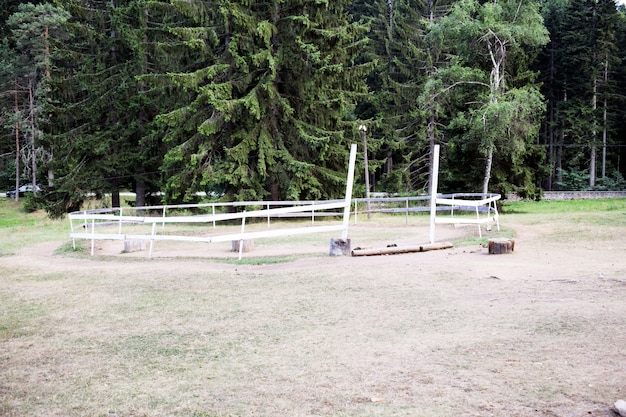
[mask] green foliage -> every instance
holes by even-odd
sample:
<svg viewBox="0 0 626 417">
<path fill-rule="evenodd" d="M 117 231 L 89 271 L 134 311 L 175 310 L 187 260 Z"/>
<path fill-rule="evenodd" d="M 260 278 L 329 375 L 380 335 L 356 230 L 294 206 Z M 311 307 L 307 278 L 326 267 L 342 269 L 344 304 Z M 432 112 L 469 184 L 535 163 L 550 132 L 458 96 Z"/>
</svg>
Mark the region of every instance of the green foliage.
<svg viewBox="0 0 626 417">
<path fill-rule="evenodd" d="M 120 187 L 136 190 L 138 204 L 145 205 L 149 198 L 162 188 L 159 170 L 165 150 L 162 141 L 162 133 L 154 122 L 157 115 L 175 106 L 180 96 L 170 89 L 162 87 L 162 80 L 157 75 L 194 62 L 188 55 L 176 51 L 182 44 L 169 44 L 170 49 L 162 47 L 162 41 L 172 38 L 167 28 L 176 25 L 181 17 L 166 1 L 129 1 L 118 5 L 108 2 L 96 2 L 87 10 L 79 0 L 62 1 L 73 16 L 66 29 L 73 42 L 57 46 L 53 55 L 54 66 L 49 83 L 51 91 L 46 108 L 49 118 L 46 125 L 46 144 L 56 156 L 45 168 L 55 173 L 54 190 L 47 206 L 53 216 L 80 203 L 89 192 L 99 196 L 108 191 L 118 197 Z"/>
<path fill-rule="evenodd" d="M 615 170 L 608 176 L 602 177 L 597 180 L 593 190 L 602 191 L 621 191 L 626 190 L 626 180 L 622 174 L 619 171 Z"/>
<path fill-rule="evenodd" d="M 589 172 L 584 170 L 560 170 L 559 175 L 560 181 L 556 182 L 555 186 L 557 190 L 570 190 L 609 191 L 621 191 L 626 190 L 626 181 L 623 176 L 619 171 L 613 171 L 611 175 L 603 177 L 598 179 L 596 184 L 593 188 L 589 186 Z"/>
<path fill-rule="evenodd" d="M 241 200 L 274 199 L 313 199 L 335 197 L 343 190 L 349 144 L 346 138 L 346 125 L 343 120 L 353 107 L 356 97 L 364 91 L 360 78 L 370 65 L 355 65 L 353 59 L 360 48 L 364 26 L 350 22 L 344 10 L 344 2 L 303 2 L 294 0 L 278 4 L 262 3 L 249 7 L 244 2 L 230 1 L 217 9 L 204 9 L 199 2 L 174 2 L 181 12 L 193 18 L 198 25 L 174 32 L 194 48 L 201 48 L 204 59 L 197 71 L 172 73 L 171 82 L 191 93 L 184 105 L 159 117 L 170 147 L 164 159 L 163 172 L 175 172 L 168 179 L 165 190 L 169 200 L 188 200 L 198 191 L 224 191 L 226 198 Z M 210 33 L 227 33 L 222 37 L 213 37 Z"/>
<path fill-rule="evenodd" d="M 49 71 L 50 63 L 50 38 L 54 38 L 59 40 L 63 40 L 64 36 L 63 26 L 70 17 L 68 12 L 49 3 L 44 3 L 36 5 L 31 3 L 23 3 L 18 6 L 18 11 L 9 18 L 7 23 L 12 29 L 12 35 L 18 49 L 25 52 L 28 57 L 28 61 L 33 63 L 33 69 L 40 71 Z"/>
<path fill-rule="evenodd" d="M 493 178 L 492 189 L 502 191 L 520 188 L 532 193 L 539 172 L 536 166 L 529 166 L 529 160 L 541 154 L 533 145 L 545 107 L 532 73 L 528 68 L 538 49 L 548 41 L 547 31 L 543 25 L 537 2 L 529 1 L 517 3 L 504 1 L 481 3 L 471 0 L 465 0 L 455 3 L 450 15 L 441 20 L 436 30 L 450 34 L 451 49 L 455 51 L 458 58 L 452 66 L 443 71 L 440 80 L 453 75 L 447 85 L 442 83 L 438 87 L 444 94 L 454 86 L 456 96 L 465 103 L 473 103 L 459 108 L 449 125 L 450 145 L 448 156 L 450 175 L 447 185 L 454 186 L 466 174 L 465 186 L 486 191 L 486 187 Z M 482 167 L 475 164 L 484 161 Z"/>
<path fill-rule="evenodd" d="M 624 129 L 624 105 L 626 98 L 623 92 L 626 81 L 623 72 L 624 47 L 620 47 L 620 33 L 624 33 L 625 23 L 623 11 L 619 13 L 613 0 L 590 1 L 586 0 L 552 1 L 547 3 L 543 13 L 547 26 L 551 33 L 551 42 L 538 61 L 537 66 L 542 72 L 543 92 L 549 102 L 545 128 L 539 136 L 540 143 L 546 144 L 551 171 L 546 186 L 564 186 L 557 183 L 563 171 L 588 173 L 588 183 L 584 186 L 577 181 L 570 183 L 568 187 L 578 184 L 582 187 L 592 187 L 597 179 L 618 165 L 623 153 L 619 144 L 623 135 L 617 132 Z M 604 153 L 597 152 L 602 143 L 607 145 Z"/>
<path fill-rule="evenodd" d="M 31 193 L 27 193 L 23 201 L 23 207 L 24 211 L 28 213 L 32 213 L 40 209 L 41 201 Z"/>
<path fill-rule="evenodd" d="M 274 2 L 179 0 L 91 0 L 59 0 L 26 2 L 7 0 L 0 7 L 0 85 L 0 184 L 14 185 L 16 120 L 23 155 L 27 155 L 34 139 L 39 178 L 53 178 L 44 206 L 54 218 L 80 205 L 88 194 L 117 194 L 121 188 L 136 190 L 140 206 L 162 190 L 167 201 L 196 201 L 198 190 L 230 200 L 335 198 L 343 194 L 349 142 L 361 142 L 360 123 L 368 126 L 369 173 L 376 191 L 411 192 L 428 189 L 433 145 L 441 143 L 440 187 L 447 191 L 475 191 L 488 184 L 492 191 L 515 191 L 530 198 L 540 198 L 541 188 L 566 187 L 614 189 L 622 186 L 626 118 L 625 11 L 618 11 L 613 0 L 488 1 L 468 0 L 319 1 L 289 0 Z M 28 92 L 34 93 L 31 107 Z"/>
</svg>

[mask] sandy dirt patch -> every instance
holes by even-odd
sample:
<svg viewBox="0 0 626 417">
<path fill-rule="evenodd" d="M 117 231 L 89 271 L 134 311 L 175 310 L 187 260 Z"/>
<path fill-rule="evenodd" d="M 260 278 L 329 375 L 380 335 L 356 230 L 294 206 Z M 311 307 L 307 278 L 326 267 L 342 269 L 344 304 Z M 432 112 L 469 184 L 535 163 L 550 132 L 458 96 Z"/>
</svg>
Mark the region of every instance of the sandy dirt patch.
<svg viewBox="0 0 626 417">
<path fill-rule="evenodd" d="M 84 254 L 54 255 L 62 241 L 30 247 L 2 259 L 0 293 L 4 325 L 0 332 L 0 415 L 105 416 L 111 411 L 121 416 L 479 416 L 555 417 L 612 416 L 611 404 L 626 396 L 626 223 L 622 218 L 615 225 L 597 224 L 591 218 L 572 220 L 526 218 L 520 215 L 501 218 L 505 232 L 515 234 L 515 253 L 508 255 L 488 255 L 482 244 L 472 243 L 432 252 L 370 257 L 328 257 L 329 236 L 257 243 L 241 264 L 227 245 L 157 243 L 151 260 L 145 252 L 121 253 L 120 242 L 97 243 L 95 258 Z M 362 221 L 350 230 L 354 246 L 426 243 L 429 234 L 425 223 L 378 225 Z M 437 229 L 438 242 L 476 237 L 476 228 L 442 226 Z"/>
</svg>

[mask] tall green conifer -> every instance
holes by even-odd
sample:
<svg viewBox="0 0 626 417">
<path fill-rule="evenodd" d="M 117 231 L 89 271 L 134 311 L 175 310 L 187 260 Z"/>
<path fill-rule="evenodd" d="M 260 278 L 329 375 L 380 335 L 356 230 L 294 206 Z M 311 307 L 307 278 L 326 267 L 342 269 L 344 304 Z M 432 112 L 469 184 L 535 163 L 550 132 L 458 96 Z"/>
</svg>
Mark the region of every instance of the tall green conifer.
<svg viewBox="0 0 626 417">
<path fill-rule="evenodd" d="M 122 187 L 137 191 L 137 204 L 144 205 L 147 196 L 161 189 L 159 168 L 164 150 L 152 126 L 155 115 L 173 107 L 176 95 L 169 95 L 162 89 L 149 89 L 141 78 L 157 72 L 166 72 L 185 61 L 171 62 L 181 55 L 175 54 L 164 60 L 158 50 L 159 41 L 168 35 L 166 28 L 177 23 L 175 11 L 164 1 L 120 0 L 59 0 L 73 16 L 67 28 L 72 37 L 71 42 L 55 45 L 54 64 L 50 82 L 51 91 L 47 110 L 48 118 L 46 139 L 55 156 L 49 165 L 55 174 L 54 187 L 55 193 L 50 204 L 50 210 L 57 214 L 80 203 L 87 193 L 111 193 L 113 206 L 120 206 L 119 191 Z"/>
<path fill-rule="evenodd" d="M 423 122 L 425 118 L 424 111 L 420 107 L 418 100 L 427 72 L 427 48 L 424 42 L 425 23 L 423 17 L 425 8 L 423 0 L 382 0 L 371 2 L 364 2 L 364 9 L 371 22 L 371 41 L 363 58 L 376 63 L 376 69 L 368 79 L 370 94 L 367 101 L 359 107 L 358 117 L 369 120 L 370 149 L 374 157 L 371 166 L 376 172 L 376 177 L 381 177 L 381 189 L 388 192 L 407 191 L 423 187 L 428 171 L 428 145 Z"/>
<path fill-rule="evenodd" d="M 588 187 L 594 188 L 597 176 L 607 176 L 607 150 L 613 141 L 616 133 L 620 99 L 623 95 L 617 87 L 616 72 L 620 66 L 617 39 L 618 12 L 614 0 L 570 0 L 563 16 L 561 25 L 553 27 L 554 37 L 564 41 L 558 51 L 561 57 L 557 82 L 562 82 L 563 90 L 561 97 L 551 98 L 556 101 L 555 108 L 562 127 L 562 156 L 557 161 L 557 167 L 569 172 L 586 173 L 588 177 Z"/>
<path fill-rule="evenodd" d="M 339 196 L 344 185 L 350 126 L 344 119 L 352 109 L 356 95 L 365 92 L 361 78 L 368 65 L 355 65 L 354 58 L 362 47 L 364 26 L 351 21 L 345 10 L 346 1 L 321 1 L 289 0 L 273 2 L 174 0 L 174 5 L 196 21 L 196 26 L 176 29 L 176 33 L 204 58 L 204 65 L 192 71 L 180 71 L 172 75 L 173 82 L 184 90 L 193 92 L 195 97 L 183 106 L 160 117 L 169 128 L 167 138 L 172 147 L 166 156 L 164 171 L 171 174 L 166 191 L 171 199 L 190 198 L 191 193 L 198 191 L 224 192 L 230 199 L 317 199 Z"/>
</svg>

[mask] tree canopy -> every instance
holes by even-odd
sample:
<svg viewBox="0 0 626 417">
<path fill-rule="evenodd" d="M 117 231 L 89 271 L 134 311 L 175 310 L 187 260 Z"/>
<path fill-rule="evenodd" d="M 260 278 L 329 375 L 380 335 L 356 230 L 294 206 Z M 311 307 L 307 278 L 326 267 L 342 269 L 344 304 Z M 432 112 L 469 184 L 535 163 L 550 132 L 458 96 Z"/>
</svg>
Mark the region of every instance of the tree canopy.
<svg viewBox="0 0 626 417">
<path fill-rule="evenodd" d="M 349 144 L 361 140 L 360 124 L 367 127 L 370 191 L 428 193 L 433 145 L 442 144 L 440 188 L 449 191 L 515 192 L 538 199 L 542 189 L 624 187 L 626 131 L 624 112 L 626 72 L 621 64 L 626 53 L 626 12 L 611 0 L 279 0 L 265 3 L 242 0 L 52 0 L 4 2 L 0 9 L 4 39 L 0 45 L 0 119 L 0 182 L 7 187 L 20 181 L 40 182 L 44 187 L 42 202 L 54 216 L 79 206 L 88 195 L 111 193 L 113 205 L 120 205 L 119 190 L 130 189 L 137 193 L 137 203 L 195 201 L 200 193 L 228 200 L 287 200 L 336 198 L 343 193 Z M 365 191 L 362 177 L 356 193 Z"/>
</svg>

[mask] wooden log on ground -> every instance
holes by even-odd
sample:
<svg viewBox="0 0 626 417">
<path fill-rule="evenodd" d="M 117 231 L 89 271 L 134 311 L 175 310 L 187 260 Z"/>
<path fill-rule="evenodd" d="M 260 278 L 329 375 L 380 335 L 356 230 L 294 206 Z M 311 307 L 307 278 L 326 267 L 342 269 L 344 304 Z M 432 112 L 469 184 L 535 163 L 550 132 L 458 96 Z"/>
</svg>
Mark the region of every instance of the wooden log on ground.
<svg viewBox="0 0 626 417">
<path fill-rule="evenodd" d="M 351 240 L 347 239 L 331 238 L 330 242 L 330 246 L 329 255 L 332 256 L 338 256 L 349 255 L 351 250 Z"/>
<path fill-rule="evenodd" d="M 488 241 L 488 254 L 505 254 L 512 253 L 514 250 L 515 243 L 513 239 L 498 238 L 500 239 L 492 239 Z"/>
<path fill-rule="evenodd" d="M 422 252 L 444 249 L 453 247 L 452 243 L 448 242 L 442 242 L 440 243 L 429 244 L 410 246 L 398 246 L 394 245 L 383 248 L 356 248 L 351 252 L 353 256 L 368 256 L 385 255 L 409 253 Z"/>
<path fill-rule="evenodd" d="M 421 252 L 424 252 L 434 250 L 438 250 L 445 249 L 453 247 L 453 244 L 449 242 L 442 242 L 438 243 L 428 244 L 421 245 L 422 249 Z"/>
<path fill-rule="evenodd" d="M 253 250 L 254 248 L 254 240 L 252 239 L 247 239 L 243 240 L 232 240 L 231 243 L 231 247 L 233 252 L 239 252 L 240 250 L 240 244 L 241 246 L 241 251 L 244 252 L 249 252 Z"/>
</svg>

